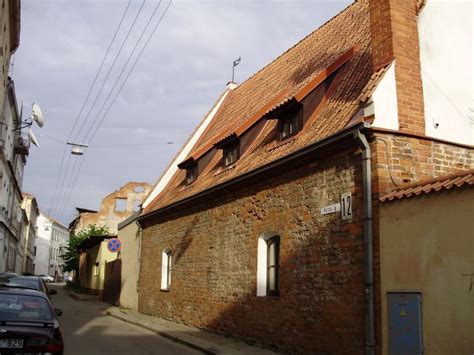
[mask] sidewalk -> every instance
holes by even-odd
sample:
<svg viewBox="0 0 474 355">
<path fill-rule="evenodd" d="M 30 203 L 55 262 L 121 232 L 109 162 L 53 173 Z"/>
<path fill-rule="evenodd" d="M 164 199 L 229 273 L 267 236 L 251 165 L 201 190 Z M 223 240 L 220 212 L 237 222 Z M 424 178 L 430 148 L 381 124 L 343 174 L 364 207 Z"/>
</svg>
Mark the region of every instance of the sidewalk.
<svg viewBox="0 0 474 355">
<path fill-rule="evenodd" d="M 266 355 L 275 354 L 277 353 L 247 344 L 231 338 L 209 333 L 205 331 L 195 328 L 172 322 L 162 319 L 142 314 L 132 310 L 121 309 L 117 307 L 110 307 L 106 312 L 108 315 L 155 332 L 162 336 L 173 340 L 201 351 L 207 354 L 259 354 Z"/>
</svg>

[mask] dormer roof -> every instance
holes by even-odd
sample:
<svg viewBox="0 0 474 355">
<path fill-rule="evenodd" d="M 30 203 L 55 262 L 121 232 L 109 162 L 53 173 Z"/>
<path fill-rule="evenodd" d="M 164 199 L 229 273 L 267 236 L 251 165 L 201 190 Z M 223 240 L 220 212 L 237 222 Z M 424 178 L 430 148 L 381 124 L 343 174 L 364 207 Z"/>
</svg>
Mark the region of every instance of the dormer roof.
<svg viewBox="0 0 474 355">
<path fill-rule="evenodd" d="M 351 119 L 360 109 L 359 98 L 372 76 L 370 22 L 368 0 L 359 0 L 348 7 L 234 89 L 230 91 L 214 117 L 187 156 L 195 161 L 203 160 L 198 179 L 190 186 L 183 186 L 186 171 L 177 171 L 163 190 L 145 209 L 143 214 L 147 214 L 231 180 L 297 151 L 339 132 L 352 123 Z M 264 120 L 266 116 L 287 105 L 300 102 L 310 95 L 320 85 L 325 84 L 331 75 L 331 82 L 311 117 L 306 123 L 304 129 L 283 144 L 270 139 L 278 124 L 277 120 Z M 248 149 L 231 169 L 219 169 L 222 155 L 217 154 L 216 150 L 231 137 L 240 137 L 258 124 L 260 130 L 259 134 L 253 137 Z"/>
</svg>

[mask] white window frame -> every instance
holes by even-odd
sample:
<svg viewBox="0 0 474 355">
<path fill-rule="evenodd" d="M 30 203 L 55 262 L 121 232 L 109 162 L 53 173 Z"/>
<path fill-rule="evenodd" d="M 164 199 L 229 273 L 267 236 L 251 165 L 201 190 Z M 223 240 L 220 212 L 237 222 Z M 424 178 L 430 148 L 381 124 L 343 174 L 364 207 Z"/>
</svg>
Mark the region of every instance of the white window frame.
<svg viewBox="0 0 474 355">
<path fill-rule="evenodd" d="M 161 281 L 161 290 L 169 290 L 171 285 L 172 262 L 172 251 L 169 249 L 165 249 L 162 253 L 162 260 Z"/>
<path fill-rule="evenodd" d="M 280 236 L 280 245 L 281 243 L 281 234 L 274 232 L 265 232 L 258 238 L 257 253 L 257 297 L 263 297 L 268 296 L 267 289 L 267 266 L 268 246 L 267 241 L 272 238 L 276 236 Z"/>
</svg>

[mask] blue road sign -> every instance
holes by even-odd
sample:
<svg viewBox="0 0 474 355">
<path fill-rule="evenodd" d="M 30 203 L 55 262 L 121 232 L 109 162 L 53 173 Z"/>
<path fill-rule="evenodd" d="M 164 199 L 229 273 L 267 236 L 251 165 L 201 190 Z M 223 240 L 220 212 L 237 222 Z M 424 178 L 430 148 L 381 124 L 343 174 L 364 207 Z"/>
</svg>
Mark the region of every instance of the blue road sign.
<svg viewBox="0 0 474 355">
<path fill-rule="evenodd" d="M 107 247 L 110 252 L 119 252 L 121 249 L 121 243 L 119 239 L 117 238 L 113 238 L 109 240 L 107 244 Z"/>
</svg>

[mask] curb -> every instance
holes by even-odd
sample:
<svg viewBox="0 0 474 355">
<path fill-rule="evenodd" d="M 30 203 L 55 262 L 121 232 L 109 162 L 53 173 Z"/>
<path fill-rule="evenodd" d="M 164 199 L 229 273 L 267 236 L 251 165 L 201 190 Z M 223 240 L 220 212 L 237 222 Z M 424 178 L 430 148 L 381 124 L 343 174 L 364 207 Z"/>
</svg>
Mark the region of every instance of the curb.
<svg viewBox="0 0 474 355">
<path fill-rule="evenodd" d="M 159 330 L 155 328 L 139 322 L 130 319 L 126 317 L 116 314 L 107 309 L 106 314 L 110 316 L 123 321 L 140 327 L 151 331 L 161 336 L 181 344 L 210 355 L 215 355 L 220 354 L 215 349 L 202 346 L 190 341 L 164 331 Z"/>
</svg>

